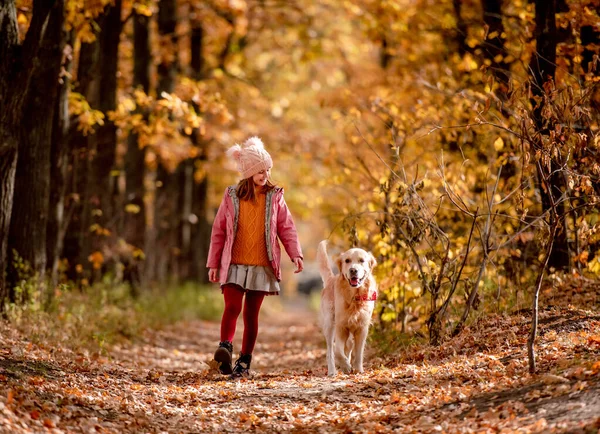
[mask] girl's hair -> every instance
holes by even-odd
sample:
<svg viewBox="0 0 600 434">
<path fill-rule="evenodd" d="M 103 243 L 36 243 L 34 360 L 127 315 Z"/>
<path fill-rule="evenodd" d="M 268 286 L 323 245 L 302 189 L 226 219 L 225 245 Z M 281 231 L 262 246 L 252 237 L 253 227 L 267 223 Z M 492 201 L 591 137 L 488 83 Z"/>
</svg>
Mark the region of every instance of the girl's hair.
<svg viewBox="0 0 600 434">
<path fill-rule="evenodd" d="M 245 200 L 256 201 L 256 187 L 253 181 L 252 177 L 243 179 L 238 183 L 237 188 L 237 195 L 240 200 Z M 266 192 L 276 187 L 269 179 L 264 187 Z"/>
</svg>

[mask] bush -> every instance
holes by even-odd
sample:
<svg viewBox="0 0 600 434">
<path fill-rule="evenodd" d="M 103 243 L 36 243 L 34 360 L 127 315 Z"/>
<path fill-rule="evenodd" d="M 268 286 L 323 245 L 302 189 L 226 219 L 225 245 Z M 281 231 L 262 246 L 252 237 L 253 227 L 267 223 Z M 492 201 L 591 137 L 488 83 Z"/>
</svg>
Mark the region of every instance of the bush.
<svg viewBox="0 0 600 434">
<path fill-rule="evenodd" d="M 83 289 L 62 285 L 55 290 L 52 304 L 45 310 L 35 297 L 22 306 L 12 305 L 7 306 L 7 317 L 10 325 L 16 328 L 34 342 L 43 342 L 47 344 L 59 344 L 73 349 L 84 348 L 96 352 L 103 352 L 107 345 L 125 340 L 136 340 L 149 328 L 160 328 L 178 321 L 203 320 L 218 320 L 223 308 L 223 303 L 220 291 L 204 286 L 189 284 L 164 288 L 156 288 L 145 291 L 136 299 L 132 298 L 130 290 L 126 285 L 111 285 L 103 282 Z"/>
</svg>

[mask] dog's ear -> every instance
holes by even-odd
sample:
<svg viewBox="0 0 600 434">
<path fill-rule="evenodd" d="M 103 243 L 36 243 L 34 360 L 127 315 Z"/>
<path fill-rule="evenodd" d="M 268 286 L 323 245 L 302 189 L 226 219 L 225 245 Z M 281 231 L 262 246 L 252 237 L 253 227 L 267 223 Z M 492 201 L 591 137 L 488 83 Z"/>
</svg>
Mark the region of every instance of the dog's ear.
<svg viewBox="0 0 600 434">
<path fill-rule="evenodd" d="M 369 261 L 370 269 L 373 269 L 377 264 L 377 262 L 374 256 L 369 251 Z"/>
<path fill-rule="evenodd" d="M 335 263 L 338 269 L 339 273 L 342 273 L 342 256 L 341 254 L 335 257 Z"/>
</svg>

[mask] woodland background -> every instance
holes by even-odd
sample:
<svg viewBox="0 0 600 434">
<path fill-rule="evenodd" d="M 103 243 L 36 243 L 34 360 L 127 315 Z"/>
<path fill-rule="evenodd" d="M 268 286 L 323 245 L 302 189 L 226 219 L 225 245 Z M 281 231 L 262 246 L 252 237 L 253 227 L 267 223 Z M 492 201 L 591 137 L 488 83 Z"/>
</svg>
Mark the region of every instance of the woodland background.
<svg viewBox="0 0 600 434">
<path fill-rule="evenodd" d="M 600 166 L 598 126 L 598 2 L 594 0 L 560 1 L 314 1 L 298 2 L 262 1 L 104 0 L 2 1 L 0 11 L 0 204 L 0 297 L 3 308 L 36 301 L 50 307 L 59 288 L 86 288 L 98 281 L 127 282 L 133 297 L 153 285 L 169 282 L 206 282 L 205 261 L 212 217 L 224 187 L 237 181 L 237 174 L 224 158 L 224 150 L 251 135 L 260 135 L 275 158 L 274 180 L 287 189 L 286 198 L 295 214 L 309 261 L 320 238 L 331 238 L 341 248 L 357 244 L 373 251 L 379 261 L 378 274 L 383 295 L 378 318 L 403 332 L 421 330 L 437 343 L 450 328 L 457 334 L 473 308 L 500 310 L 529 303 L 546 270 L 595 279 L 600 271 L 598 208 Z"/>
<path fill-rule="evenodd" d="M 526 332 L 529 372 L 537 372 L 535 352 L 539 309 L 552 309 L 543 291 L 552 291 L 580 314 L 597 310 L 600 268 L 600 164 L 599 107 L 600 2 L 596 0 L 205 0 L 0 0 L 0 307 L 10 331 L 20 327 L 32 342 L 57 339 L 67 346 L 86 339 L 100 353 L 116 338 L 133 339 L 152 317 L 172 322 L 188 318 L 217 318 L 221 307 L 217 291 L 207 291 L 206 259 L 211 223 L 225 187 L 238 181 L 237 171 L 225 157 L 225 149 L 255 134 L 261 137 L 274 160 L 273 181 L 282 187 L 298 227 L 308 267 L 298 282 L 289 268 L 283 276 L 287 294 L 319 284 L 312 263 L 319 240 L 329 239 L 332 253 L 356 245 L 372 251 L 379 263 L 376 272 L 380 290 L 371 343 L 385 353 L 421 341 L 439 347 L 452 338 L 472 342 L 464 330 L 501 315 L 525 315 L 530 325 L 519 324 L 519 336 Z M 586 344 L 597 357 L 597 321 Z"/>
</svg>

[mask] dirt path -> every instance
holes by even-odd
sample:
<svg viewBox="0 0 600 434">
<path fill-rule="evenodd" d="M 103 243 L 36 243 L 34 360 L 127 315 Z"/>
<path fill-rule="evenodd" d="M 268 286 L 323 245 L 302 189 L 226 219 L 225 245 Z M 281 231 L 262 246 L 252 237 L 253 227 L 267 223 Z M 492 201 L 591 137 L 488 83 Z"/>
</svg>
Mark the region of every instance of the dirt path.
<svg viewBox="0 0 600 434">
<path fill-rule="evenodd" d="M 129 346 L 111 348 L 109 357 L 89 357 L 59 348 L 48 348 L 23 342 L 5 330 L 1 338 L 0 365 L 0 432 L 20 433 L 41 432 L 147 432 L 151 433 L 264 432 L 489 432 L 520 430 L 524 432 L 597 432 L 600 423 L 600 362 L 600 325 L 598 318 L 583 313 L 564 316 L 570 328 L 562 328 L 556 321 L 549 323 L 540 346 L 540 366 L 545 373 L 534 378 L 526 374 L 526 358 L 522 352 L 526 318 L 497 319 L 438 348 L 423 347 L 412 351 L 409 359 L 399 360 L 399 356 L 377 359 L 368 353 L 365 374 L 326 377 L 324 344 L 313 313 L 297 303 L 281 311 L 267 309 L 261 320 L 261 329 L 255 353 L 252 378 L 232 381 L 210 369 L 208 365 L 218 339 L 218 324 L 207 322 L 180 323 L 160 332 L 148 331 L 143 341 Z"/>
</svg>

